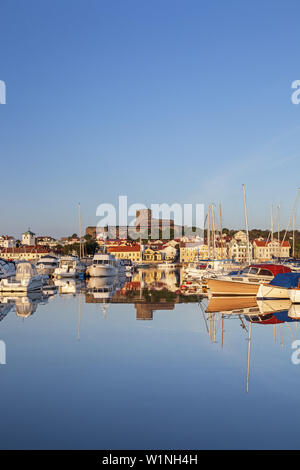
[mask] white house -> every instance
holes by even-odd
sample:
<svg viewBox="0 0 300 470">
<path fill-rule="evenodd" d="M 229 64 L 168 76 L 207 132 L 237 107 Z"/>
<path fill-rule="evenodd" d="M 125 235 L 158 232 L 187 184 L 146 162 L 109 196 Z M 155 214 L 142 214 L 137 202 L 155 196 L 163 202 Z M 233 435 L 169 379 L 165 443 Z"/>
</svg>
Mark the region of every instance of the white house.
<svg viewBox="0 0 300 470">
<path fill-rule="evenodd" d="M 22 244 L 25 245 L 31 245 L 29 246 L 35 245 L 36 239 L 36 237 L 34 233 L 29 230 L 28 231 L 23 233 L 22 236 Z"/>
<path fill-rule="evenodd" d="M 12 248 L 16 246 L 16 241 L 14 237 L 5 235 L 6 236 L 2 235 L 1 237 L 0 235 L 0 247 L 3 248 Z"/>
</svg>

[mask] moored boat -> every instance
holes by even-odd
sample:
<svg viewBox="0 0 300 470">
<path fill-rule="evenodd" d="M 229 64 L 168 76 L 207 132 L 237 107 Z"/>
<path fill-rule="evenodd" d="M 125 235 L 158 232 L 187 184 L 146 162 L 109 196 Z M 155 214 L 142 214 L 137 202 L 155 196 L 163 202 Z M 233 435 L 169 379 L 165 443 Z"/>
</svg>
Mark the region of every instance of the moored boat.
<svg viewBox="0 0 300 470">
<path fill-rule="evenodd" d="M 270 282 L 277 274 L 282 273 L 291 272 L 290 268 L 282 265 L 268 264 L 253 264 L 235 274 L 229 274 L 225 276 L 221 276 L 216 279 L 208 279 L 207 284 L 210 295 L 217 296 L 256 296 L 261 282 Z"/>
<path fill-rule="evenodd" d="M 289 273 L 281 273 L 275 276 L 273 280 L 269 283 L 261 283 L 257 295 L 257 299 L 290 299 L 289 289 L 293 288 L 298 287 L 300 279 L 300 273 L 291 272 Z"/>
<path fill-rule="evenodd" d="M 112 254 L 103 252 L 104 253 L 98 253 L 94 255 L 92 264 L 87 269 L 87 275 L 94 277 L 104 277 L 115 276 L 118 271 L 118 263 L 116 259 Z"/>
<path fill-rule="evenodd" d="M 54 270 L 53 275 L 57 278 L 73 278 L 77 276 L 78 276 L 78 274 L 84 273 L 86 268 L 84 264 L 79 261 L 78 257 L 74 256 L 64 256 L 59 259 L 59 266 Z"/>
<path fill-rule="evenodd" d="M 48 255 L 40 258 L 38 262 L 36 263 L 36 267 L 38 274 L 45 275 L 49 275 L 53 274 L 55 269 L 59 266 L 58 258 Z"/>
<path fill-rule="evenodd" d="M 29 262 L 25 261 L 21 261 L 17 264 L 16 275 L 14 278 L 4 279 L 0 280 L 0 292 L 31 292 L 37 290 L 41 290 L 43 285 L 43 277 L 37 274 L 36 267 Z"/>
</svg>

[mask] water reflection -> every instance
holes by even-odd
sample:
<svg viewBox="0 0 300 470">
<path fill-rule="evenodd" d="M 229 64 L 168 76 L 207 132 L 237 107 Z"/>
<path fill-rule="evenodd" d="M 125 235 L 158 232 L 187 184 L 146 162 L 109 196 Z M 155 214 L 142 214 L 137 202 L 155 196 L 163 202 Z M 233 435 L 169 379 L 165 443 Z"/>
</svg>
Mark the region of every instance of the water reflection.
<svg viewBox="0 0 300 470">
<path fill-rule="evenodd" d="M 0 369 L 2 394 L 6 397 L 0 410 L 3 424 L 0 434 L 2 447 L 77 448 L 175 448 L 238 448 L 282 445 L 283 435 L 285 445 L 298 445 L 297 419 L 289 419 L 297 409 L 299 370 L 291 361 L 292 341 L 299 338 L 300 307 L 281 300 L 256 302 L 255 298 L 206 298 L 199 285 L 183 283 L 180 270 L 140 269 L 130 277 L 110 278 L 92 278 L 84 282 L 64 279 L 58 282 L 51 282 L 38 294 L 23 296 L 0 296 L 0 338 L 7 343 L 8 365 Z M 18 400 L 20 387 L 28 400 L 26 406 Z M 274 408 L 276 404 L 276 421 L 281 432 L 274 427 Z"/>
<path fill-rule="evenodd" d="M 0 296 L 0 321 L 4 319 L 11 310 L 15 310 L 17 317 L 27 318 L 35 313 L 39 304 L 44 304 L 48 302 L 49 296 L 43 292 L 32 292 L 34 293 L 29 293 L 25 296 L 20 294 L 11 294 L 4 296 Z"/>
<path fill-rule="evenodd" d="M 58 295 L 64 298 L 79 296 L 78 311 L 78 339 L 80 339 L 80 331 L 82 312 L 82 301 L 86 304 L 99 304 L 101 312 L 105 318 L 110 304 L 130 304 L 134 306 L 136 320 L 145 321 L 154 321 L 155 313 L 161 311 L 174 311 L 177 304 L 195 304 L 195 312 L 199 313 L 202 317 L 209 340 L 212 344 L 220 343 L 224 349 L 227 321 L 236 321 L 240 327 L 240 331 L 247 342 L 247 369 L 246 390 L 249 391 L 250 362 L 252 325 L 268 326 L 273 328 L 273 338 L 275 342 L 279 337 L 281 346 L 283 346 L 282 324 L 287 324 L 292 341 L 294 337 L 291 327 L 292 323 L 297 326 L 300 319 L 300 305 L 291 305 L 289 300 L 274 300 L 258 301 L 253 297 L 213 297 L 208 300 L 203 293 L 200 283 L 192 284 L 182 283 L 182 272 L 178 269 L 161 269 L 149 268 L 141 269 L 129 276 L 127 272 L 123 277 L 91 278 L 86 281 L 80 281 L 73 279 L 63 279 L 51 281 L 43 287 L 43 291 L 25 296 L 15 295 L 0 296 L 0 321 L 4 320 L 10 311 L 14 311 L 18 317 L 27 318 L 37 313 L 38 306 L 46 303 Z M 277 326 L 281 328 L 280 332 L 275 331 Z M 229 335 L 226 341 L 230 341 Z"/>
</svg>

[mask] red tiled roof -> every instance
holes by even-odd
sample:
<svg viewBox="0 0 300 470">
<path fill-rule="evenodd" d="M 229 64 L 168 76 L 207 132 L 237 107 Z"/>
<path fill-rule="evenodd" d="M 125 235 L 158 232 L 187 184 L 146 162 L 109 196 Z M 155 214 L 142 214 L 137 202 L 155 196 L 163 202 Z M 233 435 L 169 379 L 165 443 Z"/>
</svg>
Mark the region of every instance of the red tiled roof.
<svg viewBox="0 0 300 470">
<path fill-rule="evenodd" d="M 118 246 L 108 247 L 108 252 L 140 252 L 140 245 L 136 245 L 130 246 L 124 245 L 126 246 Z"/>
<path fill-rule="evenodd" d="M 259 247 L 265 247 L 272 243 L 271 241 L 261 240 L 256 240 L 256 239 L 252 241 Z M 282 242 L 281 240 L 280 245 L 286 247 L 290 247 L 290 243 L 287 241 Z M 276 241 L 277 243 L 277 240 L 273 240 Z"/>
<path fill-rule="evenodd" d="M 0 253 L 14 254 L 21 253 L 49 253 L 49 250 L 43 246 L 34 245 L 32 246 L 28 245 L 28 246 L 19 247 L 11 248 L 2 248 L 0 251 Z"/>
</svg>

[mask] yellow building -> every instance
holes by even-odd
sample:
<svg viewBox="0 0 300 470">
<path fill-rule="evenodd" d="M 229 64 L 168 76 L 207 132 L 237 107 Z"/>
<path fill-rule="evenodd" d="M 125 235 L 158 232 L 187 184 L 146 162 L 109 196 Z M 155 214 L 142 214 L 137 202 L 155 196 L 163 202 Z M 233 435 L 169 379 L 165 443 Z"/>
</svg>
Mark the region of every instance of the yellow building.
<svg viewBox="0 0 300 470">
<path fill-rule="evenodd" d="M 127 245 L 107 247 L 107 251 L 115 256 L 115 258 L 120 259 L 128 259 L 132 261 L 133 262 L 139 262 L 141 259 L 141 255 L 140 246 L 141 245 L 138 244 L 130 246 Z"/>
<path fill-rule="evenodd" d="M 38 246 L 25 246 L 23 247 L 5 248 L 0 251 L 0 257 L 7 260 L 15 260 L 13 261 L 22 260 L 26 260 L 30 261 L 39 259 L 43 256 L 47 255 L 51 252 L 47 248 Z"/>
<path fill-rule="evenodd" d="M 160 263 L 164 259 L 164 255 L 158 250 L 154 250 L 148 247 L 144 249 L 142 257 L 143 261 L 145 261 L 148 263 Z"/>
<path fill-rule="evenodd" d="M 189 263 L 196 262 L 200 260 L 205 260 L 214 258 L 215 259 L 223 259 L 227 257 L 227 246 L 220 247 L 222 246 L 215 246 L 216 249 L 210 248 L 210 253 L 208 253 L 208 245 L 204 244 L 196 243 L 180 243 L 180 263 Z"/>
</svg>

